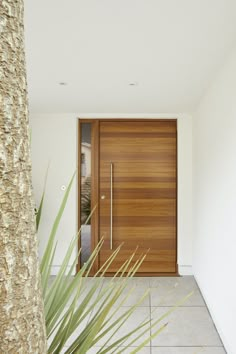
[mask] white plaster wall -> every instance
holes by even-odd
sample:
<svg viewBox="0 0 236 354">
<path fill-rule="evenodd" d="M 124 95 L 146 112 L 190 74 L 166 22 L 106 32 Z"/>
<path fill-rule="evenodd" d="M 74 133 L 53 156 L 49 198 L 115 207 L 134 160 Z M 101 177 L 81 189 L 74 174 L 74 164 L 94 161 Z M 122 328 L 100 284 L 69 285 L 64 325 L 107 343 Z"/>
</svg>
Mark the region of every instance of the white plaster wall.
<svg viewBox="0 0 236 354">
<path fill-rule="evenodd" d="M 192 118 L 188 116 L 180 116 L 178 119 L 178 180 L 178 259 L 179 271 L 181 275 L 187 275 L 192 274 Z"/>
<path fill-rule="evenodd" d="M 75 116 L 70 114 L 62 115 L 35 115 L 30 117 L 30 121 L 32 133 L 32 157 L 33 183 L 36 205 L 40 203 L 46 171 L 49 163 L 49 168 L 46 189 L 45 200 L 42 215 L 42 221 L 39 228 L 39 241 L 40 257 L 42 254 L 45 246 L 58 210 L 64 194 L 64 187 L 67 187 L 70 180 L 76 169 L 77 153 L 76 143 L 77 137 L 77 126 Z M 53 273 L 57 272 L 58 268 L 61 263 L 69 242 L 76 232 L 76 181 L 75 179 L 69 198 L 57 235 L 58 241 L 57 251 L 53 265 Z"/>
<path fill-rule="evenodd" d="M 43 249 L 63 194 L 60 186 L 67 185 L 70 178 L 76 168 L 77 154 L 76 138 L 77 134 L 77 117 L 92 118 L 177 118 L 178 132 L 178 261 L 180 274 L 192 274 L 192 119 L 190 115 L 184 114 L 132 114 L 126 114 L 120 115 L 110 114 L 76 114 L 51 115 L 31 115 L 32 141 L 33 182 L 36 200 L 39 203 L 45 174 L 49 160 L 50 166 L 47 187 L 45 205 L 42 217 L 42 223 L 39 232 L 39 236 L 41 240 L 40 249 L 41 255 Z M 62 221 L 58 235 L 59 240 L 58 249 L 54 264 L 54 269 L 55 273 L 60 263 L 69 241 L 76 231 L 76 214 L 77 208 L 76 195 L 76 183 L 75 183 Z"/>
<path fill-rule="evenodd" d="M 235 255 L 236 245 L 236 226 L 235 222 L 236 202 L 236 49 L 232 54 L 203 98 L 194 118 L 194 157 L 193 161 L 194 171 L 194 260 L 194 274 L 207 303 L 209 309 L 226 348 L 228 354 L 236 354 L 235 318 L 236 312 L 236 290 L 235 279 L 236 259 Z"/>
</svg>

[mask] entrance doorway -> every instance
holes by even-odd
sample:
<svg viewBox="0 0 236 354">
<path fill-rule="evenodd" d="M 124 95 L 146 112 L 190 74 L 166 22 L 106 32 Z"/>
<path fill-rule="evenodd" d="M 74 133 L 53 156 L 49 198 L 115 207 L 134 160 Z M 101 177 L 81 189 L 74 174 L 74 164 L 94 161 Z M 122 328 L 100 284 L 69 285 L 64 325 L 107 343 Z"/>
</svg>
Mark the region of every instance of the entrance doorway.
<svg viewBox="0 0 236 354">
<path fill-rule="evenodd" d="M 90 210 L 93 205 L 98 204 L 96 211 L 91 224 L 82 229 L 82 237 L 81 241 L 82 251 L 81 263 L 87 260 L 83 254 L 83 247 L 85 253 L 89 256 L 88 247 L 91 252 L 100 238 L 104 237 L 104 243 L 96 267 L 101 267 L 114 250 L 122 243 L 122 248 L 110 268 L 111 273 L 116 272 L 137 247 L 136 256 L 147 253 L 146 257 L 138 271 L 138 275 L 177 274 L 177 135 L 177 124 L 175 120 L 80 120 L 80 152 L 79 157 L 80 167 L 80 222 L 83 223 L 85 191 L 90 184 Z M 84 131 L 90 129 L 88 146 L 90 150 L 90 158 L 85 156 L 85 150 L 86 144 L 84 136 L 89 135 Z M 84 180 L 85 171 L 90 171 Z M 90 166 L 86 165 L 85 159 Z"/>
</svg>

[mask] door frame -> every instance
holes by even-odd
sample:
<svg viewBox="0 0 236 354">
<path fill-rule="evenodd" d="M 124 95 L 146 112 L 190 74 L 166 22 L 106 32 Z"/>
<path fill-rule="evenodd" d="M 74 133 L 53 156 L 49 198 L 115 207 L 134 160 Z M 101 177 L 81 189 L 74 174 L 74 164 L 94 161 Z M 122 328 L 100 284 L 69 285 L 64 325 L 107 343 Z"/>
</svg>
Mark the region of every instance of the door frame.
<svg viewBox="0 0 236 354">
<path fill-rule="evenodd" d="M 78 125 L 77 129 L 78 133 L 77 154 L 78 171 L 77 176 L 77 216 L 77 229 L 80 231 L 81 225 L 80 216 L 81 218 L 81 167 L 81 123 L 91 123 L 91 211 L 94 207 L 95 209 L 91 218 L 91 249 L 93 250 L 99 241 L 99 202 L 100 198 L 99 187 L 99 165 L 100 157 L 99 134 L 99 128 L 100 122 L 146 122 L 151 122 L 155 121 L 162 122 L 176 122 L 176 245 L 175 243 L 176 251 L 176 260 L 175 272 L 169 273 L 159 273 L 157 272 L 136 274 L 136 276 L 179 276 L 177 259 L 178 261 L 178 149 L 178 139 L 177 118 L 166 119 L 158 118 L 86 118 L 78 118 Z M 90 276 L 95 275 L 98 270 L 99 264 L 99 259 L 97 258 L 91 270 Z M 81 269 L 80 262 L 80 258 L 78 255 L 78 260 L 76 268 L 76 273 Z M 82 248 L 81 247 L 80 237 L 78 237 L 78 249 Z M 105 276 L 113 276 L 115 273 L 109 273 Z"/>
</svg>

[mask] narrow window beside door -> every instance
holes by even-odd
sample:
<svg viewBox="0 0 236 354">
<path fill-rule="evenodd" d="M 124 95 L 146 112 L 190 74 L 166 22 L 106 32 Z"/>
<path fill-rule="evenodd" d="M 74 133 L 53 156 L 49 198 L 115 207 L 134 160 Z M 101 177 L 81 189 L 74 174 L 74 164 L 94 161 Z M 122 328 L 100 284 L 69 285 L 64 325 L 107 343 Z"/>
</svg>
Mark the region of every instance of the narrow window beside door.
<svg viewBox="0 0 236 354">
<path fill-rule="evenodd" d="M 91 224 L 90 220 L 85 224 L 90 214 L 91 210 L 91 123 L 81 123 L 81 144 L 80 148 L 81 160 L 80 158 L 81 166 L 80 174 L 81 178 L 80 184 L 81 183 L 80 213 L 81 233 L 81 255 L 80 260 L 81 266 L 87 261 L 91 253 Z"/>
</svg>

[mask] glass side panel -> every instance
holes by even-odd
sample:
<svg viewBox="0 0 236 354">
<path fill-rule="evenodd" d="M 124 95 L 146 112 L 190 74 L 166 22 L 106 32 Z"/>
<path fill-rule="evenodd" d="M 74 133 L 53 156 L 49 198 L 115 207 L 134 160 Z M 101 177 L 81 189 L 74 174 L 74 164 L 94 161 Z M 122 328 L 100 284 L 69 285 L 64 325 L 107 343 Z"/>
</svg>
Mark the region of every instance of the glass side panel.
<svg viewBox="0 0 236 354">
<path fill-rule="evenodd" d="M 81 213 L 81 227 L 82 225 L 81 234 L 81 266 L 87 261 L 91 253 L 91 225 L 90 220 L 85 226 L 85 223 L 91 211 L 91 123 L 81 123 L 81 147 L 80 151 L 81 153 L 81 209 L 80 207 Z"/>
</svg>

